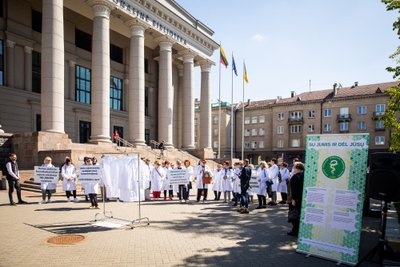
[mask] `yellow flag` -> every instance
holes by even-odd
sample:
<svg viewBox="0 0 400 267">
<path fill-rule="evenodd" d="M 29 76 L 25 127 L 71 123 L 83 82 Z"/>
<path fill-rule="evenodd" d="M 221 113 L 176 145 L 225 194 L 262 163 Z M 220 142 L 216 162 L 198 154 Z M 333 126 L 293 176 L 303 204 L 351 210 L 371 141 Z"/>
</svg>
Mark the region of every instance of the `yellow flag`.
<svg viewBox="0 0 400 267">
<path fill-rule="evenodd" d="M 243 78 L 246 83 L 249 83 L 246 69 L 245 63 L 244 62 L 244 67 Z"/>
</svg>

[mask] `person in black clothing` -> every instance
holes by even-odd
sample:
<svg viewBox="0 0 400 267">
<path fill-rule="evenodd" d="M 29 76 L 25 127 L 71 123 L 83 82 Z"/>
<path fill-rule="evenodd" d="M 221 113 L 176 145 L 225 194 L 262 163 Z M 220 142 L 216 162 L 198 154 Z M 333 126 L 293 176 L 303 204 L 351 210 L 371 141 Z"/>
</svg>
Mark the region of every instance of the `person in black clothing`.
<svg viewBox="0 0 400 267">
<path fill-rule="evenodd" d="M 163 156 L 164 156 L 164 152 L 165 146 L 164 147 L 165 142 L 164 139 L 163 142 L 162 140 L 160 144 L 159 142 L 158 149 L 160 149 L 160 155 Z"/>
<path fill-rule="evenodd" d="M 28 202 L 23 201 L 21 195 L 21 190 L 20 179 L 17 160 L 17 155 L 13 153 L 12 153 L 10 154 L 9 155 L 9 159 L 7 163 L 6 164 L 6 176 L 8 183 L 9 189 L 8 193 L 9 197 L 10 205 L 16 205 L 16 204 L 13 200 L 13 194 L 14 188 L 16 189 L 17 193 L 18 200 L 18 204 L 25 204 Z"/>
<path fill-rule="evenodd" d="M 244 166 L 241 171 L 240 176 L 239 175 L 241 189 L 242 203 L 243 204 L 241 210 L 240 208 L 240 213 L 245 214 L 249 213 L 248 204 L 248 197 L 249 199 L 248 193 L 249 185 L 250 187 L 251 170 L 249 167 L 249 160 L 245 158 L 244 162 Z"/>
<path fill-rule="evenodd" d="M 293 236 L 298 236 L 299 230 L 300 220 L 300 216 L 302 201 L 303 188 L 304 178 L 304 164 L 300 162 L 296 162 L 293 168 L 294 168 L 294 174 L 291 179 L 290 183 L 292 198 L 290 209 L 296 210 L 297 214 L 299 214 L 298 219 L 294 220 L 291 220 L 292 226 L 292 230 L 286 234 Z"/>
</svg>

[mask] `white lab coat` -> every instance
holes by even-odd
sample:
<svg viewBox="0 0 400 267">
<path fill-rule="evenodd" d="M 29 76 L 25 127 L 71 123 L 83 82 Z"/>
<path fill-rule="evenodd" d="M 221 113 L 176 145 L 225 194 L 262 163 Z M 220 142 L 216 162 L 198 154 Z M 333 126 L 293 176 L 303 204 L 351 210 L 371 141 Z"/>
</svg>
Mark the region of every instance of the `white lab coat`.
<svg viewBox="0 0 400 267">
<path fill-rule="evenodd" d="M 165 171 L 163 167 L 159 166 L 160 167 L 154 167 L 151 173 L 151 188 L 153 192 L 160 192 L 162 189 L 162 180 L 164 179 L 165 175 Z"/>
<path fill-rule="evenodd" d="M 270 181 L 271 179 L 273 183 L 271 187 L 272 192 L 276 192 L 279 184 L 278 174 L 279 168 L 276 164 L 275 164 L 268 168 L 267 174 L 268 172 L 268 178 Z"/>
<path fill-rule="evenodd" d="M 77 190 L 76 189 L 76 181 L 75 183 L 76 175 L 76 169 L 74 165 L 72 164 L 68 166 L 67 164 L 64 164 L 61 170 L 61 175 L 63 179 L 63 183 L 62 187 L 63 191 Z"/>
<path fill-rule="evenodd" d="M 258 174 L 258 180 L 260 185 L 258 190 L 257 195 L 259 195 L 264 196 L 266 193 L 266 187 L 267 187 L 266 183 L 268 179 L 267 169 L 265 167 L 264 169 L 260 168 L 259 167 Z"/>
<path fill-rule="evenodd" d="M 233 170 L 231 169 L 227 169 L 223 168 L 222 170 L 221 181 L 221 186 L 222 192 L 231 192 L 232 190 L 232 184 Z M 224 179 L 225 178 L 227 179 Z"/>
<path fill-rule="evenodd" d="M 162 181 L 162 190 L 171 190 L 173 189 L 172 185 L 170 185 L 169 179 L 170 173 L 169 175 L 169 171 L 171 168 L 169 167 L 163 167 L 165 175 Z"/>
<path fill-rule="evenodd" d="M 222 192 L 222 182 L 223 172 L 222 168 L 219 172 L 216 168 L 213 173 L 213 184 L 212 189 L 213 191 Z"/>
<path fill-rule="evenodd" d="M 196 185 L 198 189 L 208 189 L 208 184 L 203 184 L 202 182 L 203 172 L 206 171 L 210 173 L 212 176 L 211 169 L 206 165 L 204 165 L 204 169 L 202 165 L 197 165 L 195 168 L 195 173 Z"/>
<path fill-rule="evenodd" d="M 288 183 L 290 173 L 289 172 L 287 168 L 282 168 L 280 171 L 282 179 L 278 186 L 278 192 L 285 193 L 287 193 L 287 181 Z"/>
<path fill-rule="evenodd" d="M 233 183 L 233 192 L 236 193 L 241 193 L 240 181 L 239 177 L 241 172 L 241 169 L 239 168 L 234 168 L 233 173 L 232 179 Z"/>
<path fill-rule="evenodd" d="M 41 185 L 41 190 L 55 190 L 57 186 L 57 184 L 55 183 L 42 182 Z M 44 164 L 44 163 L 40 166 L 43 167 L 56 167 L 52 164 Z"/>
</svg>

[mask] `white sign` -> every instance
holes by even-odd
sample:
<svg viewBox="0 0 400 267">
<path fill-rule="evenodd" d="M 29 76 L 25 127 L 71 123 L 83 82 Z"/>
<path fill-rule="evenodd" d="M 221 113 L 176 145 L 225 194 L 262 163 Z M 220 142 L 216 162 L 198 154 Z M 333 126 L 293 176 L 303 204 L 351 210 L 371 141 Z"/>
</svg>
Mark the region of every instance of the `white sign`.
<svg viewBox="0 0 400 267">
<path fill-rule="evenodd" d="M 101 166 L 99 165 L 81 165 L 80 167 L 78 179 L 79 182 L 94 183 L 96 183 L 100 181 L 101 179 Z"/>
<path fill-rule="evenodd" d="M 172 169 L 170 170 L 169 171 L 169 179 L 170 185 L 185 185 L 189 183 L 189 182 L 186 177 L 186 169 Z"/>
<path fill-rule="evenodd" d="M 252 175 L 250 179 L 249 184 L 251 188 L 252 193 L 253 192 L 257 192 L 257 189 L 258 191 L 260 184 L 259 186 L 258 178 L 259 178 L 256 171 L 254 169 L 252 172 Z"/>
<path fill-rule="evenodd" d="M 59 179 L 59 168 L 53 167 L 45 167 L 35 166 L 34 169 L 34 181 L 37 183 L 57 183 Z"/>
</svg>

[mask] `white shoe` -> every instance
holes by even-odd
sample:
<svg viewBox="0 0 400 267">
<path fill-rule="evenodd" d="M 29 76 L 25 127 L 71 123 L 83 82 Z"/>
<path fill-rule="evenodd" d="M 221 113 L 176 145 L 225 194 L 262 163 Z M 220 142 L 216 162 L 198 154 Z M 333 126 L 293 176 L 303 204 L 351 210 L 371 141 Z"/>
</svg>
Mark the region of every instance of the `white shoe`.
<svg viewBox="0 0 400 267">
<path fill-rule="evenodd" d="M 46 204 L 46 201 L 42 200 L 43 201 L 38 202 L 38 204 Z"/>
<path fill-rule="evenodd" d="M 75 197 L 73 201 L 76 203 L 78 203 L 80 201 L 76 198 Z"/>
<path fill-rule="evenodd" d="M 68 197 L 67 202 L 71 202 L 70 197 L 69 199 Z"/>
</svg>

